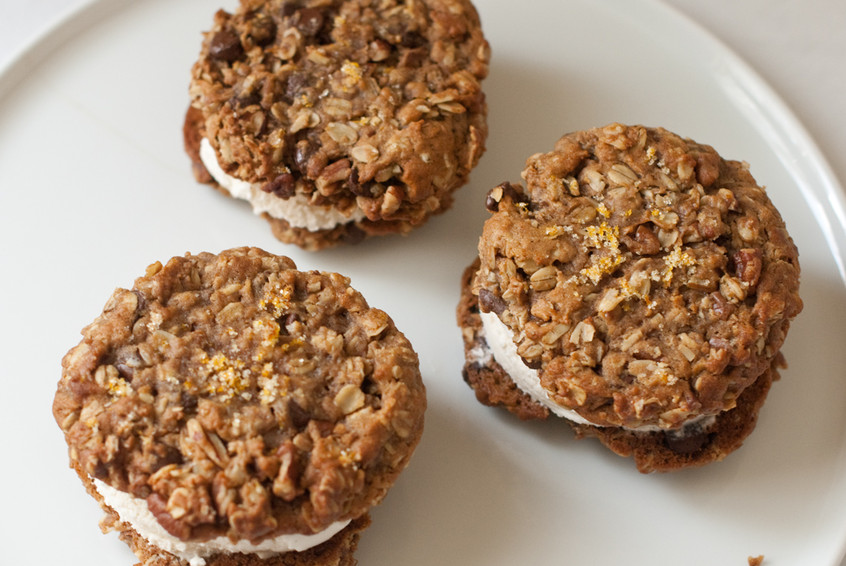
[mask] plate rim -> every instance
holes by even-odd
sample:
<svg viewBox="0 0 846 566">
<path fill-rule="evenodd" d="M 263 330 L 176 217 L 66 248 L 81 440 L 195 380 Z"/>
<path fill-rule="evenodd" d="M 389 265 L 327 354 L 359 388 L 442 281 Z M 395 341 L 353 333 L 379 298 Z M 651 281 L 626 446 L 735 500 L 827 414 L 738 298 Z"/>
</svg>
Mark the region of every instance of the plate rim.
<svg viewBox="0 0 846 566">
<path fill-rule="evenodd" d="M 639 0 L 651 9 L 683 25 L 699 38 L 699 45 L 721 62 L 728 72 L 719 86 L 735 107 L 744 103 L 744 115 L 749 116 L 748 109 L 753 107 L 760 122 L 748 122 L 767 142 L 798 188 L 826 239 L 826 246 L 832 256 L 842 285 L 846 285 L 846 192 L 822 150 L 795 113 L 773 87 L 730 46 L 677 7 L 663 0 Z M 0 101 L 4 101 L 27 80 L 28 73 L 48 59 L 64 44 L 72 40 L 102 19 L 135 3 L 131 0 L 79 0 L 63 10 L 9 55 L 8 59 L 0 65 Z M 840 566 L 846 554 L 846 526 L 841 531 L 836 559 L 831 566 Z M 773 145 L 773 140 L 790 140 L 792 145 L 802 149 L 800 161 L 788 146 Z M 622 0 L 614 3 L 628 10 L 633 3 Z"/>
</svg>

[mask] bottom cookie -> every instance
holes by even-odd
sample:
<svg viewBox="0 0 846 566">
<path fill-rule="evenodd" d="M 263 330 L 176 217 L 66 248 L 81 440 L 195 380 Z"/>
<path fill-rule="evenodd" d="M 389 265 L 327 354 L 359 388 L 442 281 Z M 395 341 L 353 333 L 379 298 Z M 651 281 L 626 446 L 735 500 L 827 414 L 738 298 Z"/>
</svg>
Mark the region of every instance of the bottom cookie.
<svg viewBox="0 0 846 566">
<path fill-rule="evenodd" d="M 755 427 L 759 411 L 765 400 L 772 382 L 778 379 L 777 367 L 783 364 L 783 358 L 779 355 L 773 365 L 739 396 L 735 409 L 717 415 L 713 424 L 703 431 L 694 427 L 684 436 L 663 431 L 640 432 L 618 428 L 583 425 L 564 419 L 572 428 L 578 438 L 595 437 L 615 453 L 624 457 L 632 457 L 638 470 L 643 473 L 674 471 L 703 465 L 721 460 L 739 448 Z M 472 294 L 472 282 L 479 265 L 478 259 L 465 270 L 462 277 L 460 301 L 457 310 L 457 321 L 463 336 L 466 361 L 463 371 L 463 378 L 474 391 L 478 401 L 485 405 L 503 407 L 523 420 L 546 419 L 551 412 L 517 387 L 510 377 L 494 359 L 485 340 L 476 297 Z"/>
<path fill-rule="evenodd" d="M 131 525 L 121 520 L 116 512 L 105 503 L 90 477 L 76 465 L 72 465 L 82 481 L 89 494 L 97 500 L 106 515 L 100 522 L 102 532 L 115 531 L 123 542 L 127 544 L 140 561 L 136 566 L 353 566 L 358 563 L 353 555 L 357 547 L 361 530 L 365 530 L 370 524 L 370 516 L 366 514 L 354 520 L 345 528 L 326 542 L 302 552 L 289 552 L 263 558 L 255 554 L 233 553 L 218 553 L 203 559 L 187 561 L 157 547 L 135 531 Z"/>
</svg>

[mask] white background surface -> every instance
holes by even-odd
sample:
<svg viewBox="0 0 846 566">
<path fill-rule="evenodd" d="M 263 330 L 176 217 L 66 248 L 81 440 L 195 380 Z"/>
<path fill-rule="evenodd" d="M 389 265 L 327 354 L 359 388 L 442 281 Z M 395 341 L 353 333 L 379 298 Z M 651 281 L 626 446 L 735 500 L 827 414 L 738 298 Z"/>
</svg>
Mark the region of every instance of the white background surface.
<svg viewBox="0 0 846 566">
<path fill-rule="evenodd" d="M 810 132 L 842 182 L 846 177 L 846 96 L 846 4 L 839 0 L 780 1 L 752 0 L 743 1 L 713 0 L 707 3 L 695 0 L 669 0 L 669 3 L 695 19 L 754 67 L 784 99 Z M 67 0 L 31 0 L 27 2 L 0 0 L 0 67 L 50 22 L 78 3 Z M 492 512 L 487 496 L 471 486 L 466 493 L 456 486 L 451 494 L 456 499 Z M 738 525 L 713 525 L 713 532 L 702 535 L 711 544 L 719 544 L 720 532 L 728 539 L 733 529 L 745 529 L 745 524 L 739 519 Z M 495 484 L 514 495 L 505 497 L 513 504 L 524 490 L 503 473 L 502 477 L 494 473 Z M 596 457 L 599 452 L 568 441 L 567 447 L 587 457 Z M 543 445 L 555 441 L 550 427 L 536 427 Z M 489 543 L 506 544 L 511 537 L 508 532 L 491 533 Z M 620 556 L 644 556 L 643 549 L 620 549 Z M 447 548 L 460 547 L 461 540 L 431 541 Z M 686 503 L 705 508 L 709 507 L 709 499 L 695 499 Z M 790 423 L 771 423 L 771 429 L 791 431 Z M 495 452 L 506 449 L 494 440 L 483 445 Z M 661 518 L 644 513 L 645 520 L 655 521 L 656 529 L 662 529 Z M 462 417 L 435 413 L 433 423 L 436 428 L 446 417 Z M 670 486 L 682 490 L 687 480 L 668 480 Z M 797 531 L 814 531 L 815 525 L 794 525 Z M 561 22 L 562 42 L 566 42 L 568 22 Z M 490 461 L 479 446 L 479 453 L 471 455 L 485 462 Z M 768 553 L 766 548 L 750 548 L 747 554 Z M 497 419 L 496 427 L 509 426 L 507 418 Z M 409 498 L 402 491 L 394 500 L 401 503 Z M 446 455 L 457 448 L 458 443 L 445 446 Z M 518 532 L 529 526 L 507 525 Z M 777 509 L 781 513 L 787 513 L 784 520 L 789 523 L 789 510 Z M 734 564 L 743 565 L 746 556 L 740 556 Z M 469 469 L 456 471 L 458 476 L 469 474 Z M 103 282 L 106 287 L 126 281 Z M 748 454 L 756 454 L 754 446 L 748 446 Z M 646 483 L 642 488 L 648 491 L 655 485 Z M 408 528 L 420 527 L 427 532 L 423 525 L 409 524 Z M 844 403 L 832 403 L 833 407 L 842 408 Z M 210 13 L 217 4 L 209 1 Z M 802 344 L 813 346 L 814 342 L 805 340 Z M 771 482 L 777 487 L 776 479 L 762 479 Z M 516 34 L 513 41 L 521 41 L 520 34 Z M 441 483 L 445 478 L 430 478 Z M 797 484 L 796 489 L 811 489 Z M 586 519 L 601 520 L 601 515 Z M 95 536 L 94 544 L 103 544 Z M 449 501 L 445 496 L 436 502 Z M 590 49 L 576 45 L 573 49 Z M 140 267 L 126 273 L 137 273 Z M 259 225 L 256 234 L 265 228 Z M 5 531 L 0 537 L 11 536 Z M 531 35 L 531 28 L 523 31 Z"/>
</svg>

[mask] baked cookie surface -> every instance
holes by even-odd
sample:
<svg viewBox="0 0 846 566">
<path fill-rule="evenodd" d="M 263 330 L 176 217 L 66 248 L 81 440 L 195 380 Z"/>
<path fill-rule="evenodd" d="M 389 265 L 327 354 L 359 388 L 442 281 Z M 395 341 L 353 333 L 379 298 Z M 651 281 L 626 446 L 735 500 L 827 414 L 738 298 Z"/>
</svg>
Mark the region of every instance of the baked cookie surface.
<svg viewBox="0 0 846 566">
<path fill-rule="evenodd" d="M 742 394 L 775 365 L 791 319 L 800 312 L 798 254 L 779 214 L 743 163 L 723 159 L 711 148 L 660 129 L 614 124 L 561 137 L 552 152 L 530 156 L 523 174 L 527 188 L 505 183 L 490 192 L 486 203 L 491 213 L 479 242 L 479 263 L 465 274 L 464 293 L 458 316 L 469 349 L 465 374 L 481 398 L 513 399 L 503 404 L 526 419 L 538 412 L 528 395 L 512 383 L 482 376 L 480 368 L 490 364 L 471 362 L 475 334 L 467 314 L 475 307 L 482 317 L 491 315 L 507 332 L 523 365 L 536 373 L 546 401 L 540 409 L 559 407 L 581 425 L 639 430 L 673 430 L 735 408 Z"/>
<path fill-rule="evenodd" d="M 366 514 L 357 518 L 329 540 L 306 550 L 266 556 L 261 556 L 251 553 L 216 553 L 203 558 L 204 566 L 354 566 L 357 562 L 354 555 L 362 531 L 370 525 L 370 516 Z M 130 523 L 123 521 L 115 510 L 108 506 L 88 475 L 77 469 L 78 473 L 90 495 L 96 499 L 106 514 L 99 524 L 104 533 L 114 531 L 124 543 L 128 545 L 143 566 L 195 566 L 195 564 L 171 553 L 165 552 L 136 531 Z"/>
<path fill-rule="evenodd" d="M 784 361 L 778 356 L 772 366 L 749 387 L 744 390 L 733 409 L 720 413 L 710 426 L 678 431 L 665 431 L 657 430 L 642 432 L 616 427 L 599 427 L 567 421 L 578 437 L 594 437 L 620 456 L 632 458 L 638 470 L 643 473 L 670 472 L 720 461 L 740 447 L 745 439 L 754 429 L 761 409 L 773 382 L 779 378 L 778 370 Z M 463 369 L 463 378 L 473 390 L 478 401 L 487 406 L 504 408 L 522 420 L 547 419 L 551 411 L 518 387 L 506 371 L 496 361 L 487 343 L 479 314 L 478 297 L 472 293 L 472 282 L 480 265 L 478 259 L 466 269 L 462 279 L 461 296 L 456 318 L 463 335 L 466 363 Z"/>
<path fill-rule="evenodd" d="M 250 197 L 255 211 L 265 215 L 279 239 L 313 249 L 380 234 L 408 231 L 451 205 L 453 191 L 463 185 L 483 152 L 487 134 L 485 98 L 479 83 L 488 73 L 489 47 L 483 36 L 477 12 L 468 0 L 428 0 L 412 3 L 353 0 L 315 1 L 243 0 L 235 13 L 218 12 L 193 69 L 190 89 L 192 104 L 185 121 L 185 144 L 199 181 L 216 183 L 200 156 L 202 139 L 208 142 L 222 173 L 254 186 Z M 306 207 L 322 220 L 304 219 L 289 209 Z"/>
<path fill-rule="evenodd" d="M 162 528 L 181 541 L 202 541 L 221 536 L 255 543 L 283 534 L 311 534 L 365 515 L 383 496 L 407 463 L 421 435 L 426 401 L 416 353 L 385 312 L 370 307 L 344 276 L 333 273 L 298 271 L 291 260 L 250 247 L 209 254 L 190 255 L 151 265 L 130 290 L 117 289 L 98 318 L 83 330 L 83 340 L 66 355 L 53 409 L 68 443 L 72 465 L 87 483 L 95 480 L 144 502 Z"/>
</svg>

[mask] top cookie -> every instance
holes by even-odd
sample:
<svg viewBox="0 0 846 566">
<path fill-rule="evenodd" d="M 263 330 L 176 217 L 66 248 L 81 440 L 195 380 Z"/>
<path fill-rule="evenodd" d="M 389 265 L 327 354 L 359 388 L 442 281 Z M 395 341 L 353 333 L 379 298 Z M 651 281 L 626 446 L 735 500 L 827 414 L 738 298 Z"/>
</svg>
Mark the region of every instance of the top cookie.
<svg viewBox="0 0 846 566">
<path fill-rule="evenodd" d="M 131 290 L 117 289 L 100 316 L 83 331 L 83 340 L 63 358 L 63 373 L 54 402 L 54 416 L 67 437 L 72 462 L 80 471 L 143 500 L 167 532 L 183 540 L 200 540 L 221 535 L 255 541 L 281 534 L 317 532 L 338 521 L 359 517 L 379 501 L 407 463 L 421 435 L 426 402 L 416 354 L 385 312 L 372 308 L 339 274 L 297 271 L 292 261 L 255 249 L 241 248 L 220 253 L 191 255 L 152 265 Z"/>
<path fill-rule="evenodd" d="M 483 152 L 487 133 L 485 99 L 479 83 L 488 73 L 489 47 L 483 36 L 477 12 L 469 0 L 424 0 L 417 2 L 346 0 L 243 0 L 235 13 L 217 12 L 212 30 L 205 35 L 199 59 L 193 68 L 190 90 L 195 115 L 186 123 L 189 153 L 197 152 L 198 138 L 208 139 L 222 171 L 278 199 L 292 199 L 342 214 L 339 221 L 353 225 L 362 235 L 408 231 L 452 203 L 451 193 L 464 183 Z M 293 228 L 327 234 L 333 227 L 303 223 L 285 213 L 276 218 Z M 277 237 L 302 244 L 301 238 L 274 227 Z M 313 237 L 307 247 L 317 248 L 332 244 Z"/>
<path fill-rule="evenodd" d="M 562 137 L 552 152 L 531 156 L 523 173 L 526 189 L 506 183 L 490 192 L 487 205 L 493 214 L 486 223 L 479 245 L 481 266 L 474 280 L 481 310 L 496 313 L 513 334 L 518 353 L 528 365 L 538 369 L 541 383 L 554 402 L 601 426 L 677 428 L 690 419 L 731 409 L 742 392 L 771 366 L 783 342 L 791 318 L 800 312 L 798 254 L 781 218 L 764 191 L 755 182 L 744 163 L 722 159 L 713 149 L 664 130 L 615 124 Z"/>
</svg>

